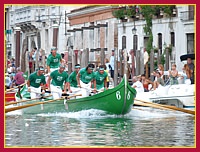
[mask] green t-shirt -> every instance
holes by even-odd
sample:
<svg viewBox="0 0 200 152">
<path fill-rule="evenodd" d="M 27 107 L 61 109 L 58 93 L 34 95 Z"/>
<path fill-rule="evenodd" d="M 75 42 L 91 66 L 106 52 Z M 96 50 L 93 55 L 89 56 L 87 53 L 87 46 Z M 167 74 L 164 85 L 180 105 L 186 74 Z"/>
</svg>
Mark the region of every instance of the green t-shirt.
<svg viewBox="0 0 200 152">
<path fill-rule="evenodd" d="M 82 82 L 87 84 L 88 83 L 92 80 L 95 79 L 95 74 L 92 70 L 92 73 L 88 73 L 86 70 L 86 68 L 82 68 L 79 72 L 81 76 L 80 75 L 80 79 Z"/>
<path fill-rule="evenodd" d="M 55 58 L 52 54 L 50 54 L 47 59 L 47 66 L 49 66 L 51 68 L 58 68 L 60 63 L 61 57 L 61 55 L 57 53 L 56 54 Z"/>
<path fill-rule="evenodd" d="M 96 80 L 96 84 L 100 85 L 100 84 L 104 83 L 104 79 L 106 79 L 108 75 L 105 71 L 103 72 L 105 73 L 101 74 L 97 71 L 96 73 L 95 71 Z"/>
<path fill-rule="evenodd" d="M 97 71 L 96 73 L 95 71 L 96 83 L 97 90 L 103 88 L 104 86 L 104 81 L 107 77 L 108 75 L 105 71 L 103 72 L 105 73 L 101 74 Z"/>
<path fill-rule="evenodd" d="M 73 71 L 69 76 L 69 80 L 70 86 L 78 88 L 77 87 L 77 81 L 76 77 L 77 75 L 76 71 Z"/>
<path fill-rule="evenodd" d="M 53 71 L 50 75 L 50 76 L 52 79 L 51 84 L 53 84 L 55 86 L 60 86 L 62 89 L 63 85 L 63 82 L 68 82 L 68 75 L 66 71 L 64 71 L 61 73 L 60 74 L 58 70 Z"/>
<path fill-rule="evenodd" d="M 38 76 L 37 73 L 37 72 L 32 73 L 29 77 L 30 82 L 30 86 L 37 88 L 40 87 L 40 84 L 46 84 L 45 77 L 46 76 L 42 75 Z"/>
</svg>

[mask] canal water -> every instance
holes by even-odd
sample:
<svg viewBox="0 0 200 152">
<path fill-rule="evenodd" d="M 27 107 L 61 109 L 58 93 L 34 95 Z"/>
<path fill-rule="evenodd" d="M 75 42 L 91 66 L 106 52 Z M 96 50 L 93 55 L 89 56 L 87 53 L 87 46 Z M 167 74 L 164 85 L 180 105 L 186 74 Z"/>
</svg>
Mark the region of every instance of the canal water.
<svg viewBox="0 0 200 152">
<path fill-rule="evenodd" d="M 73 113 L 38 114 L 36 115 L 23 115 L 17 111 L 5 114 L 5 147 L 86 147 L 92 146 L 103 147 L 115 147 L 113 146 L 133 147 L 195 147 L 195 116 L 175 111 L 158 110 L 158 109 L 143 107 L 137 107 L 137 109 L 133 109 L 129 114 L 123 116 L 109 115 L 102 111 L 92 109 Z"/>
</svg>

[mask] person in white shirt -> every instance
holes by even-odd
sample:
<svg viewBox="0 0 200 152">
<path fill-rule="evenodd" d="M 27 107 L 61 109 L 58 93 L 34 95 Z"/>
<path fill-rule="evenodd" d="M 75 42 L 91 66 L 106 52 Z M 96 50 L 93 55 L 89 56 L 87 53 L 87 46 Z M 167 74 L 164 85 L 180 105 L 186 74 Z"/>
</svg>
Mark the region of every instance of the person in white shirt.
<svg viewBox="0 0 200 152">
<path fill-rule="evenodd" d="M 136 89 L 135 90 L 138 92 L 136 93 L 143 92 L 144 92 L 144 89 L 143 84 L 142 84 L 137 76 L 134 76 L 133 79 L 133 83 L 132 87 Z"/>
<path fill-rule="evenodd" d="M 112 53 L 110 59 L 110 70 L 111 78 L 115 79 L 114 78 L 114 50 L 112 50 Z"/>
</svg>

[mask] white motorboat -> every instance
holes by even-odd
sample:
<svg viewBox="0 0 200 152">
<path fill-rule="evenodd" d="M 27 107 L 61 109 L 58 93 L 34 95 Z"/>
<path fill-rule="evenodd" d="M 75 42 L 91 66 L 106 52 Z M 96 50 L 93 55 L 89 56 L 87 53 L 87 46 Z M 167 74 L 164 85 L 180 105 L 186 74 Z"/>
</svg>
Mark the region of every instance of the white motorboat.
<svg viewBox="0 0 200 152">
<path fill-rule="evenodd" d="M 171 85 L 163 86 L 165 87 L 160 86 L 155 90 L 153 91 L 137 93 L 136 98 L 136 99 L 145 101 L 157 103 L 162 104 L 171 105 L 176 106 L 182 108 L 194 108 L 195 106 L 195 85 L 193 84 L 179 84 L 175 85 Z"/>
<path fill-rule="evenodd" d="M 148 92 L 137 93 L 136 98 L 136 99 L 155 103 L 171 105 L 176 106 L 182 108 L 194 108 L 196 99 L 195 98 L 195 84 L 191 84 L 187 82 L 188 83 L 184 84 L 183 79 L 178 79 L 179 84 L 175 85 L 167 85 L 163 87 L 159 85 L 159 86 L 156 90 Z M 186 54 L 180 56 L 180 59 L 182 62 L 188 60 L 186 59 L 190 58 L 193 60 L 195 60 L 195 54 Z M 164 71 L 164 75 L 169 75 L 168 72 L 169 71 Z M 177 72 L 182 75 L 183 73 L 181 72 Z"/>
</svg>

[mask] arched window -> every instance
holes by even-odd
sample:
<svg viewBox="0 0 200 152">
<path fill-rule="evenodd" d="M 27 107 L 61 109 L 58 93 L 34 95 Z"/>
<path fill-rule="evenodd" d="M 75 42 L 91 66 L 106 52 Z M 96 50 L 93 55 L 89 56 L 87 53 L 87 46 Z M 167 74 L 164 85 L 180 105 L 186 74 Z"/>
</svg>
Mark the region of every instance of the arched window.
<svg viewBox="0 0 200 152">
<path fill-rule="evenodd" d="M 137 35 L 134 35 L 133 38 L 133 49 L 135 52 L 138 48 L 137 43 L 138 39 Z"/>
<path fill-rule="evenodd" d="M 158 33 L 158 49 L 160 49 L 161 50 L 161 54 L 162 54 L 162 34 L 160 33 Z"/>
<path fill-rule="evenodd" d="M 170 33 L 171 37 L 171 44 L 174 48 L 175 44 L 175 33 L 173 32 Z"/>
<path fill-rule="evenodd" d="M 126 48 L 126 36 L 122 36 L 122 50 Z"/>
</svg>

